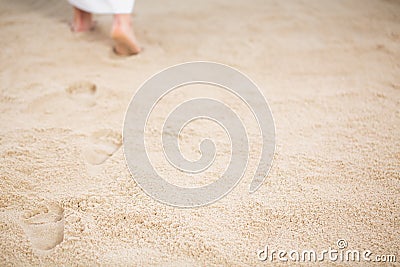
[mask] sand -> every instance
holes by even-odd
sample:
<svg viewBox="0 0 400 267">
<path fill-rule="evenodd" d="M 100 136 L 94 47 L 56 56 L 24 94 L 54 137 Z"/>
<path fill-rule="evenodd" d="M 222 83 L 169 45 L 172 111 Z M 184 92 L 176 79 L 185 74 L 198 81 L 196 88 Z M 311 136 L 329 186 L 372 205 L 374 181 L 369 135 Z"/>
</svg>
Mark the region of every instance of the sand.
<svg viewBox="0 0 400 267">
<path fill-rule="evenodd" d="M 399 254 L 400 210 L 400 3 L 396 1 L 239 1 L 225 0 L 185 1 L 137 1 L 134 18 L 138 38 L 145 50 L 140 55 L 126 58 L 113 55 L 109 37 L 111 16 L 94 16 L 98 23 L 94 33 L 72 34 L 67 26 L 72 10 L 66 1 L 45 0 L 0 1 L 0 176 L 0 265 L 128 265 L 199 266 L 224 265 L 243 266 L 268 264 L 258 260 L 256 252 L 267 245 L 271 248 L 290 250 L 314 249 L 321 250 L 336 246 L 337 239 L 345 239 L 350 249 L 368 249 L 377 254 Z M 276 152 L 271 171 L 261 188 L 254 194 L 247 193 L 257 162 L 257 152 L 260 145 L 254 125 L 249 121 L 249 136 L 252 141 L 249 166 L 241 182 L 227 197 L 209 206 L 193 209 L 180 209 L 164 205 L 147 196 L 134 182 L 125 163 L 121 141 L 124 115 L 131 98 L 140 85 L 153 74 L 168 66 L 192 60 L 210 60 L 230 65 L 244 72 L 258 84 L 269 102 L 276 123 Z M 182 140 L 188 157 L 196 158 L 197 141 L 203 134 L 212 134 L 213 125 L 192 125 Z M 186 179 L 164 166 L 157 141 L 158 127 L 149 132 L 149 148 L 157 165 L 178 184 L 188 184 Z M 212 182 L 224 168 L 227 143 L 220 132 L 221 160 L 197 183 Z M 179 93 L 166 104 L 200 92 L 193 90 Z M 165 106 L 153 118 L 160 124 Z M 231 104 L 240 108 L 240 100 L 228 99 Z M 223 98 L 223 92 L 207 92 Z"/>
</svg>

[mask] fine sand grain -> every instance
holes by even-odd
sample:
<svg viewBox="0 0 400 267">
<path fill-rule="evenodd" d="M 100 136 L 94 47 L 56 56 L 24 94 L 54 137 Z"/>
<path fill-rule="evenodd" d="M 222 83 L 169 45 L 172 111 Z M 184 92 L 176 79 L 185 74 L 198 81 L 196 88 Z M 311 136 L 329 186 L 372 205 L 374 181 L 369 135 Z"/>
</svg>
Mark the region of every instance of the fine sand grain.
<svg viewBox="0 0 400 267">
<path fill-rule="evenodd" d="M 71 8 L 64 0 L 0 0 L 0 189 L 0 265 L 161 265 L 165 266 L 266 265 L 257 259 L 256 252 L 267 245 L 272 249 L 298 250 L 335 248 L 338 239 L 345 239 L 350 249 L 368 249 L 377 254 L 396 254 L 399 262 L 400 238 L 400 1 L 329 0 L 293 1 L 264 0 L 238 1 L 234 0 L 174 1 L 137 0 L 134 17 L 137 36 L 145 50 L 140 55 L 126 58 L 114 55 L 109 35 L 111 16 L 95 16 L 97 27 L 94 32 L 75 34 L 69 31 Z M 189 179 L 169 168 L 162 157 L 159 141 L 159 126 L 171 105 L 191 96 L 204 94 L 223 99 L 240 111 L 248 127 L 251 149 L 249 166 L 241 182 L 227 197 L 209 206 L 193 209 L 179 209 L 163 205 L 146 195 L 134 182 L 125 163 L 121 140 L 124 115 L 131 98 L 142 82 L 165 67 L 192 60 L 215 61 L 230 65 L 246 73 L 260 86 L 270 105 L 276 124 L 276 153 L 271 171 L 261 188 L 254 195 L 247 192 L 255 169 L 260 143 L 256 126 L 240 101 L 219 91 L 195 87 L 175 92 L 151 118 L 154 124 L 147 132 L 149 155 L 163 174 L 176 184 L 187 185 L 210 183 L 226 168 L 229 140 L 219 128 L 205 123 L 193 124 L 182 133 L 182 150 L 188 158 L 198 159 L 198 140 L 213 133 L 220 137 L 218 160 L 212 168 L 199 179 Z"/>
</svg>

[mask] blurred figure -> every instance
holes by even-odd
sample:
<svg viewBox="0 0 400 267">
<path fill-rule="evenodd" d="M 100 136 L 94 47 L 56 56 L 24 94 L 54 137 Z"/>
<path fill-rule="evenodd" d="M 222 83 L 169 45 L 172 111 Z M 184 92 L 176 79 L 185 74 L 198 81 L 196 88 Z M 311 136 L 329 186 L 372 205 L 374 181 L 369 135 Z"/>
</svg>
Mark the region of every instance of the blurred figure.
<svg viewBox="0 0 400 267">
<path fill-rule="evenodd" d="M 111 38 L 115 41 L 114 52 L 120 55 L 131 55 L 139 53 L 141 49 L 134 34 L 131 15 L 134 5 L 134 0 L 69 0 L 70 4 L 73 5 L 74 17 L 72 22 L 71 29 L 76 32 L 84 32 L 93 30 L 95 25 L 92 19 L 92 13 L 101 14 L 114 14 L 112 29 L 111 30 Z"/>
</svg>

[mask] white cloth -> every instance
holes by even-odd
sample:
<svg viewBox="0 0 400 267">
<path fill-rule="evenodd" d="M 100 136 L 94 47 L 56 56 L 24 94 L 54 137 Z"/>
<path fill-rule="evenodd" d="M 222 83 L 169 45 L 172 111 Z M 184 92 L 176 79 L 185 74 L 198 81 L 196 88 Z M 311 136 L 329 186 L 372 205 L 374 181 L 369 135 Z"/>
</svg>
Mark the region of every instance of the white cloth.
<svg viewBox="0 0 400 267">
<path fill-rule="evenodd" d="M 91 13 L 104 14 L 127 14 L 132 13 L 134 5 L 134 0 L 68 0 L 70 4 L 80 9 Z"/>
</svg>

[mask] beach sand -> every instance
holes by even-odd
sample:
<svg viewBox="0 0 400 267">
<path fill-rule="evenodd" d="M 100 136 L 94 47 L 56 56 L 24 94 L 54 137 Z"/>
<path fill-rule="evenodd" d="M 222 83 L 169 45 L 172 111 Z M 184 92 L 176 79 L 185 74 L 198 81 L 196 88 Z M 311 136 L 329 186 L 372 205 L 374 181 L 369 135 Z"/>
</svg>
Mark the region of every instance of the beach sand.
<svg viewBox="0 0 400 267">
<path fill-rule="evenodd" d="M 0 265 L 160 265 L 165 266 L 266 265 L 257 259 L 257 251 L 268 245 L 270 249 L 296 250 L 337 248 L 337 239 L 346 239 L 349 249 L 370 250 L 375 254 L 396 254 L 399 262 L 400 231 L 400 3 L 396 1 L 316 1 L 249 1 L 215 0 L 195 1 L 179 0 L 164 2 L 151 0 L 137 1 L 134 14 L 136 34 L 144 49 L 140 55 L 124 58 L 113 54 L 109 37 L 111 16 L 94 16 L 98 23 L 95 32 L 77 34 L 70 32 L 68 24 L 72 10 L 66 1 L 32 0 L 14 1 L 0 0 L 0 7 L 0 189 Z M 269 103 L 276 125 L 276 151 L 271 171 L 257 193 L 249 194 L 248 188 L 257 163 L 257 151 L 261 144 L 250 121 L 251 156 L 248 168 L 239 185 L 225 198 L 209 206 L 192 209 L 173 208 L 160 203 L 145 194 L 132 179 L 124 159 L 121 137 L 125 112 L 134 93 L 145 80 L 168 66 L 194 60 L 216 61 L 235 67 L 246 74 L 258 84 Z M 197 140 L 204 134 L 212 134 L 214 128 L 200 123 L 188 130 L 183 141 L 188 157 L 196 157 Z M 155 127 L 150 133 L 149 149 L 163 171 L 177 183 L 187 184 L 187 180 L 163 166 Z M 222 152 L 220 161 L 197 182 L 212 182 L 225 167 L 226 153 Z M 182 90 L 172 102 L 200 92 Z M 162 122 L 162 114 L 168 110 L 165 106 L 154 117 L 155 122 Z M 240 100 L 230 99 L 230 103 L 241 109 Z M 229 147 L 222 137 L 221 148 Z M 213 93 L 223 99 L 223 93 Z"/>
</svg>

